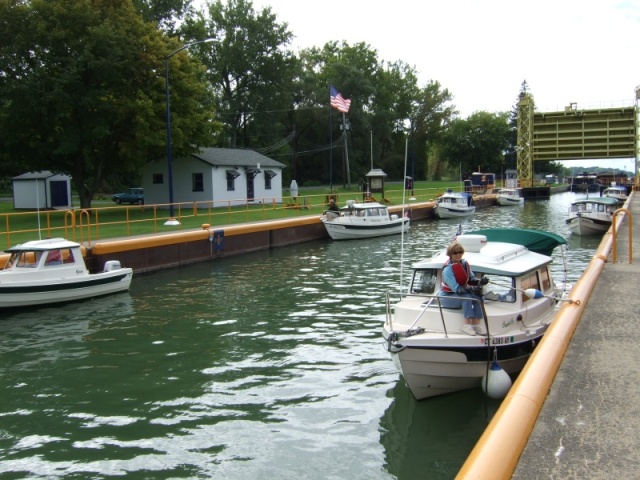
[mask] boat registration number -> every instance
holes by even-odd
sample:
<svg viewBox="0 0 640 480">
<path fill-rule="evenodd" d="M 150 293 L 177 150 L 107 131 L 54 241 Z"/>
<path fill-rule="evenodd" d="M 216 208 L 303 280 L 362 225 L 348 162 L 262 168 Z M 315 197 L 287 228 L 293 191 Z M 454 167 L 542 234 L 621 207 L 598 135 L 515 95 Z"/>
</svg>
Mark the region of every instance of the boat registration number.
<svg viewBox="0 0 640 480">
<path fill-rule="evenodd" d="M 494 337 L 490 338 L 491 345 L 502 345 L 514 343 L 514 337 Z M 488 340 L 489 339 L 485 338 L 483 338 L 481 343 L 482 343 L 487 346 Z"/>
</svg>

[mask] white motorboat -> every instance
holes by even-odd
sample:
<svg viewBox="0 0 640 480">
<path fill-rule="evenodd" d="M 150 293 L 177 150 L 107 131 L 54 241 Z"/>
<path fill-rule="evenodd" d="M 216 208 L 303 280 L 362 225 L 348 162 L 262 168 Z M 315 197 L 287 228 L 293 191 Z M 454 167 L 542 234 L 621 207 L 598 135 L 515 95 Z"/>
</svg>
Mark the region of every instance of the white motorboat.
<svg viewBox="0 0 640 480">
<path fill-rule="evenodd" d="M 449 191 L 436 199 L 436 204 L 434 208 L 434 213 L 437 217 L 442 219 L 464 217 L 469 216 L 474 214 L 476 208 L 473 202 L 472 194 L 468 193 L 459 193 Z"/>
<path fill-rule="evenodd" d="M 494 359 L 510 377 L 519 373 L 551 323 L 562 296 L 552 278 L 550 266 L 552 260 L 551 253 L 555 247 L 567 243 L 564 238 L 554 234 L 536 230 L 503 228 L 482 230 L 458 236 L 457 240 L 465 249 L 464 257 L 469 263 L 476 276 L 485 276 L 490 281 L 485 287 L 476 287 L 475 298 L 481 305 L 484 317 L 481 321 L 487 332 L 483 334 L 470 335 L 463 333 L 464 318 L 461 309 L 442 308 L 438 294 L 441 285 L 443 268 L 448 260 L 445 248 L 431 258 L 412 265 L 413 274 L 408 291 L 400 293 L 399 302 L 392 304 L 388 293 L 383 336 L 413 394 L 418 400 L 466 389 L 480 387 Z"/>
<path fill-rule="evenodd" d="M 504 206 L 513 205 L 524 205 L 524 196 L 523 198 L 520 193 L 522 190 L 518 189 L 503 188 L 498 191 L 496 199 L 498 205 Z"/>
<path fill-rule="evenodd" d="M 410 223 L 408 216 L 399 216 L 395 214 L 390 214 L 386 206 L 376 202 L 358 203 L 350 199 L 345 206 L 336 211 L 327 210 L 322 217 L 322 221 L 329 235 L 335 240 L 344 240 L 376 237 L 400 233 L 409 229 Z"/>
<path fill-rule="evenodd" d="M 572 203 L 569 209 L 569 215 L 566 221 L 570 231 L 574 234 L 579 235 L 593 235 L 602 234 L 610 228 L 612 221 L 612 214 L 617 208 L 618 202 L 615 198 L 607 197 L 592 197 L 578 200 Z"/>
<path fill-rule="evenodd" d="M 80 244 L 60 238 L 31 241 L 17 245 L 6 250 L 10 257 L 0 273 L 0 308 L 10 308 L 66 302 L 90 298 L 128 290 L 132 279 L 132 268 L 122 268 L 118 260 L 107 261 L 102 272 L 90 274 L 85 264 Z"/>
<path fill-rule="evenodd" d="M 628 198 L 627 190 L 626 187 L 617 185 L 614 181 L 610 186 L 603 190 L 602 197 L 607 197 L 616 199 L 619 205 L 624 204 Z"/>
</svg>

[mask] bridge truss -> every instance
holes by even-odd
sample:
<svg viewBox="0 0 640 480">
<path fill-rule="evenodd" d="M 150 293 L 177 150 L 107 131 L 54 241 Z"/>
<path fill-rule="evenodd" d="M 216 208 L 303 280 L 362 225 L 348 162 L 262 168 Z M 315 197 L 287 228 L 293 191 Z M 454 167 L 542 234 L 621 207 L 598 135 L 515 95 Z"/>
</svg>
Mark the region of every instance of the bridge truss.
<svg viewBox="0 0 640 480">
<path fill-rule="evenodd" d="M 563 160 L 635 158 L 635 168 L 636 186 L 638 182 L 638 156 L 639 152 L 638 131 L 638 99 L 640 91 L 637 87 L 635 105 L 627 107 L 582 110 L 578 110 L 575 103 L 570 105 L 560 112 L 535 112 L 535 105 L 532 95 L 528 93 L 522 93 L 518 102 L 517 166 L 520 187 L 533 187 L 533 162 L 544 160 L 559 161 Z"/>
</svg>

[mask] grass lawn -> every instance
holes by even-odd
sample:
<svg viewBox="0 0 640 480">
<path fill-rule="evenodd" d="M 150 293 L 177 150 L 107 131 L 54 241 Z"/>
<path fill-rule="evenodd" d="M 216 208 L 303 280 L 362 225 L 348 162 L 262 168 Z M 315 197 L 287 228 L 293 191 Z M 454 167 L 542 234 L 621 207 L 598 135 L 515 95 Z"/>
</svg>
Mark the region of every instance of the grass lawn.
<svg viewBox="0 0 640 480">
<path fill-rule="evenodd" d="M 232 224 L 320 214 L 326 209 L 329 191 L 327 187 L 308 188 L 301 187 L 297 200 L 283 195 L 283 203 L 272 203 L 271 199 L 265 199 L 264 203 L 236 206 L 217 204 L 215 208 L 203 205 L 195 209 L 192 202 L 175 205 L 175 214 L 181 224 L 177 226 L 164 226 L 169 214 L 166 204 L 161 207 L 152 205 L 138 206 L 117 206 L 109 199 L 93 200 L 91 210 L 82 210 L 78 207 L 67 210 L 55 210 L 27 211 L 14 209 L 11 191 L 1 197 L 8 199 L 0 202 L 0 247 L 4 248 L 38 238 L 61 237 L 81 242 L 95 242 L 99 240 L 160 233 L 201 228 L 204 223 L 214 228 Z M 416 201 L 422 202 L 431 200 L 448 189 L 461 190 L 460 181 L 443 181 L 439 182 L 416 182 L 413 191 Z M 408 203 L 412 192 L 403 190 L 403 183 L 385 183 L 384 199 L 380 194 L 372 194 L 375 199 L 393 205 Z M 350 199 L 361 201 L 364 196 L 355 185 L 350 189 L 338 187 L 332 191 L 341 207 Z M 74 205 L 79 205 L 78 198 L 73 198 Z"/>
</svg>

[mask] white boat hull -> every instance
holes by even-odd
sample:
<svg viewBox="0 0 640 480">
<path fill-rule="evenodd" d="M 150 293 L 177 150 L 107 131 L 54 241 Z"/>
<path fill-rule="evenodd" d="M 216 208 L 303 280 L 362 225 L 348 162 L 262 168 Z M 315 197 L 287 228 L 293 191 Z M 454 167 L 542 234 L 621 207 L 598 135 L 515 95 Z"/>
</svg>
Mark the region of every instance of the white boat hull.
<svg viewBox="0 0 640 480">
<path fill-rule="evenodd" d="M 119 270 L 86 275 L 81 277 L 61 279 L 55 282 L 50 281 L 38 284 L 33 282 L 18 282 L 0 283 L 0 308 L 14 308 L 67 302 L 91 298 L 129 290 L 132 278 L 132 268 L 123 268 Z"/>
<path fill-rule="evenodd" d="M 609 229 L 612 223 L 610 219 L 605 219 L 591 218 L 582 214 L 581 216 L 572 217 L 567 220 L 567 224 L 569 229 L 572 233 L 580 236 L 597 235 L 603 234 L 605 232 Z"/>
<path fill-rule="evenodd" d="M 11 255 L 0 275 L 0 308 L 16 308 L 76 301 L 129 290 L 133 273 L 131 268 L 122 268 L 118 260 L 111 260 L 105 263 L 103 271 L 91 274 L 86 267 L 80 244 L 60 238 L 31 241 L 17 245 L 6 250 Z"/>
<path fill-rule="evenodd" d="M 524 198 L 520 197 L 521 198 L 517 198 L 504 196 L 497 195 L 497 201 L 498 205 L 504 206 L 517 205 L 523 205 L 524 203 Z"/>
<path fill-rule="evenodd" d="M 465 207 L 464 208 L 448 207 L 437 205 L 434 209 L 436 216 L 441 219 L 457 218 L 470 216 L 474 214 L 476 208 L 475 206 Z"/>
<path fill-rule="evenodd" d="M 492 360 L 494 346 L 486 347 L 486 338 L 478 336 L 473 338 L 474 346 L 460 347 L 454 347 L 449 350 L 445 347 L 408 347 L 397 354 L 403 376 L 416 399 L 420 400 L 462 390 L 480 387 L 482 380 Z M 513 377 L 521 371 L 533 350 L 542 336 L 541 332 L 536 338 L 528 337 L 523 338 L 521 343 L 510 343 L 506 346 L 496 345 L 500 367 Z M 512 341 L 511 336 L 492 337 L 491 342 L 501 342 Z"/>
<path fill-rule="evenodd" d="M 400 218 L 384 223 L 375 223 L 363 224 L 347 221 L 331 220 L 322 220 L 328 233 L 333 240 L 343 240 L 369 238 L 397 234 L 408 231 L 410 224 L 409 218 Z"/>
<path fill-rule="evenodd" d="M 387 294 L 386 318 L 382 331 L 388 350 L 393 356 L 414 396 L 419 400 L 461 390 L 479 387 L 494 360 L 512 377 L 519 373 L 552 322 L 562 297 L 551 277 L 550 265 L 552 261 L 551 255 L 531 251 L 522 244 L 500 241 L 509 238 L 533 245 L 542 252 L 566 242 L 564 238 L 543 232 L 514 229 L 499 229 L 496 233 L 485 229 L 498 240 L 490 241 L 482 234 L 458 235 L 457 240 L 465 249 L 464 258 L 468 261 L 477 280 L 482 276 L 483 282 L 470 287 L 457 300 L 475 303 L 482 313 L 478 315 L 484 328 L 468 333 L 462 305 L 456 307 L 456 295 L 442 294 L 443 270 L 449 258 L 444 249 L 430 258 L 412 264 L 414 272 L 408 291 L 399 292 L 399 301 L 393 302 Z"/>
</svg>

